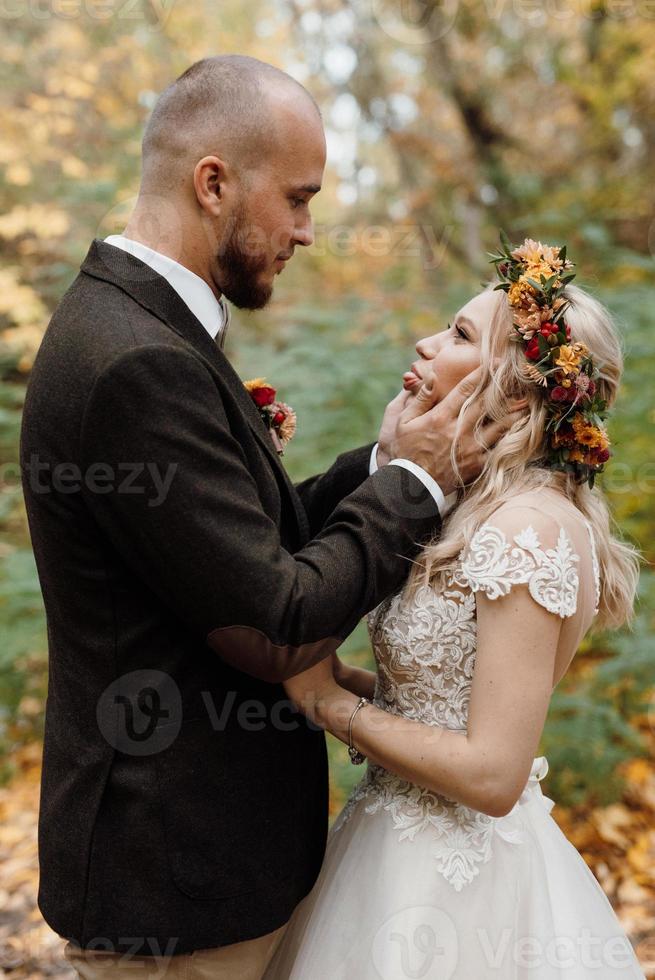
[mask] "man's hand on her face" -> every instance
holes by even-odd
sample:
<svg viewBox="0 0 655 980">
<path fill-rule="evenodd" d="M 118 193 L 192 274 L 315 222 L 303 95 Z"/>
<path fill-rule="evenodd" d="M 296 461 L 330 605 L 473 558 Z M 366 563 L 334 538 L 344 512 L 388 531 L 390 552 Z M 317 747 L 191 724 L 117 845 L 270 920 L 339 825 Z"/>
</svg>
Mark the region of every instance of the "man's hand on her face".
<svg viewBox="0 0 655 980">
<path fill-rule="evenodd" d="M 378 437 L 377 463 L 379 467 L 385 465 L 393 458 L 391 453 L 392 441 L 395 435 L 398 422 L 405 407 L 413 397 L 411 391 L 402 389 L 386 407 Z"/>
<path fill-rule="evenodd" d="M 459 383 L 443 400 L 435 405 L 436 397 L 433 374 L 429 374 L 415 396 L 410 396 L 397 418 L 395 432 L 390 441 L 390 458 L 404 458 L 414 462 L 428 472 L 439 485 L 446 496 L 460 485 L 451 463 L 451 450 L 461 409 L 466 401 L 475 391 L 482 375 L 482 368 L 477 368 Z M 498 441 L 522 416 L 522 412 L 511 413 L 500 422 L 490 422 L 483 426 L 478 436 L 474 436 L 474 428 L 482 413 L 482 407 L 473 404 L 466 415 L 459 439 L 457 460 L 462 480 L 467 484 L 473 481 L 483 469 L 487 453 Z"/>
</svg>

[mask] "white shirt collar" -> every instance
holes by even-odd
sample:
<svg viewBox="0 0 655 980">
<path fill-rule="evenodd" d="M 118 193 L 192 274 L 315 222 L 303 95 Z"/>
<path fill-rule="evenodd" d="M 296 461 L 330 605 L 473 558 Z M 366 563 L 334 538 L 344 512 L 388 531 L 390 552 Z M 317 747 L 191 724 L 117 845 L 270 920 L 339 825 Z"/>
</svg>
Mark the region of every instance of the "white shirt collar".
<svg viewBox="0 0 655 980">
<path fill-rule="evenodd" d="M 217 300 L 209 285 L 200 277 L 176 261 L 138 242 L 120 235 L 112 235 L 105 238 L 105 242 L 128 252 L 147 264 L 167 281 L 209 333 L 212 339 L 216 339 L 218 332 L 222 330 L 221 345 L 229 322 L 229 309 L 223 297 Z"/>
</svg>

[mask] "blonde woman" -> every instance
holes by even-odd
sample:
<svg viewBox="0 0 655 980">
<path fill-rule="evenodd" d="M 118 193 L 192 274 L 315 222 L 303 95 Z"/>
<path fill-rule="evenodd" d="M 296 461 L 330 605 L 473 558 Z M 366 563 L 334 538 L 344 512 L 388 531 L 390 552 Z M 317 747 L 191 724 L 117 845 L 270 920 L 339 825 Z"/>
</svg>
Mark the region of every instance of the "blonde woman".
<svg viewBox="0 0 655 980">
<path fill-rule="evenodd" d="M 461 412 L 482 398 L 486 418 L 499 419 L 520 408 L 523 416 L 493 449 L 481 477 L 462 490 L 439 538 L 425 547 L 401 592 L 386 599 L 367 617 L 378 673 L 355 670 L 329 660 L 286 682 L 287 693 L 308 716 L 348 745 L 353 763 L 368 759 L 368 771 L 331 829 L 322 875 L 298 909 L 266 975 L 267 980 L 433 980 L 644 978 L 634 953 L 597 881 L 554 821 L 540 784 L 548 769 L 546 758 L 535 758 L 553 690 L 566 673 L 582 639 L 591 628 L 617 628 L 631 620 L 639 567 L 636 551 L 613 535 L 608 506 L 593 480 L 611 455 L 602 419 L 616 397 L 622 370 L 621 348 L 607 310 L 575 285 L 565 251 L 528 240 L 516 250 L 505 241 L 496 263 L 500 282 L 467 302 L 447 328 L 415 345 L 420 358 L 404 378 L 408 402 L 424 385 L 442 399 L 473 369 L 480 367 L 480 384 Z"/>
</svg>

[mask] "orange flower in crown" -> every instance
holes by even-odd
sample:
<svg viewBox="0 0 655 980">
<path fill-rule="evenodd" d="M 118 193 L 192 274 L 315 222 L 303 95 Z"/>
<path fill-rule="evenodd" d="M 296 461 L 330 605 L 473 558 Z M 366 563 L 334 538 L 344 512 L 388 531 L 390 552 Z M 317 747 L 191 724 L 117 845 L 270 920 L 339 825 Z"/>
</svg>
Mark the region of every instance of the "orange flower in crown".
<svg viewBox="0 0 655 980">
<path fill-rule="evenodd" d="M 548 410 L 546 463 L 553 468 L 574 474 L 578 483 L 588 482 L 593 488 L 595 477 L 611 457 L 610 443 L 604 423 L 607 417 L 607 405 L 598 393 L 598 373 L 590 352 L 584 344 L 574 341 L 565 319 L 569 304 L 564 295 L 566 286 L 575 278 L 574 265 L 567 257 L 567 247 L 551 246 L 529 239 L 517 247 L 511 244 L 505 233 L 500 231 L 501 251 L 490 256 L 500 280 L 495 289 L 506 291 L 513 316 L 513 339 L 523 344 L 526 359 L 525 378 L 543 390 Z"/>
</svg>

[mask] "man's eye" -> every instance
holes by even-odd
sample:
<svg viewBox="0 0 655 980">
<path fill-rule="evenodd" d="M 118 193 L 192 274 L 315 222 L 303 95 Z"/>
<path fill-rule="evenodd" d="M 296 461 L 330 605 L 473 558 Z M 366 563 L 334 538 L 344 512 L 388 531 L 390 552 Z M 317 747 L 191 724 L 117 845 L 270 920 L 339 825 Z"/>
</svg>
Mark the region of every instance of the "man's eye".
<svg viewBox="0 0 655 980">
<path fill-rule="evenodd" d="M 293 198 L 291 199 L 292 207 L 297 208 L 306 203 L 304 199 L 298 198 Z"/>
</svg>

